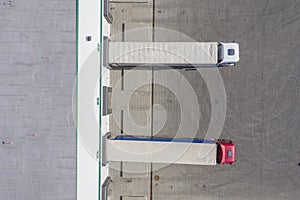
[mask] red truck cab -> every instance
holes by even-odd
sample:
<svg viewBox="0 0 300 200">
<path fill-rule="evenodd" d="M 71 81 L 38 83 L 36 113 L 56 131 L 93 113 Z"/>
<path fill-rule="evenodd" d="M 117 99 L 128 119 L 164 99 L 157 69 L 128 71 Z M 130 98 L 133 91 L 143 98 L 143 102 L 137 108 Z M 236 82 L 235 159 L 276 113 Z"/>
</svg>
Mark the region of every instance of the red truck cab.
<svg viewBox="0 0 300 200">
<path fill-rule="evenodd" d="M 217 146 L 217 163 L 220 164 L 231 164 L 234 162 L 235 162 L 236 157 L 235 144 L 230 140 L 221 139 L 216 142 Z"/>
</svg>

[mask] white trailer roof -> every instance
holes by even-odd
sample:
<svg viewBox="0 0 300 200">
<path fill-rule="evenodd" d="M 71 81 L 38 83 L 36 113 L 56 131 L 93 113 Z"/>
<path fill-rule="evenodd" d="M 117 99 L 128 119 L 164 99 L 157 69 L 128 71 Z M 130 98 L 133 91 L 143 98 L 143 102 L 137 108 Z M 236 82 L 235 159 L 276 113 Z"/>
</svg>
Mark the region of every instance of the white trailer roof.
<svg viewBox="0 0 300 200">
<path fill-rule="evenodd" d="M 217 148 L 215 143 L 210 144 L 206 143 L 194 143 L 172 142 L 143 141 L 117 140 L 112 140 L 108 139 L 105 144 L 106 148 L 106 161 L 142 162 L 145 163 L 167 163 L 182 164 L 205 165 L 216 165 Z"/>
<path fill-rule="evenodd" d="M 204 43 L 198 42 L 109 42 L 109 63 L 117 65 L 130 65 L 134 66 L 144 64 L 158 64 L 181 65 L 205 65 L 217 64 L 218 58 L 217 52 L 218 52 L 218 42 L 208 42 Z"/>
</svg>

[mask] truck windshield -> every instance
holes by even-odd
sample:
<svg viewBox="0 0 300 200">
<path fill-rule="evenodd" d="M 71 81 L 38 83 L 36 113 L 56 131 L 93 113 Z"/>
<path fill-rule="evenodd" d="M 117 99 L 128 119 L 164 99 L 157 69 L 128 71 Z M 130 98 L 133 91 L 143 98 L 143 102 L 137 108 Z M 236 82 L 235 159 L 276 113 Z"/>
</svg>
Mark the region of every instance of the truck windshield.
<svg viewBox="0 0 300 200">
<path fill-rule="evenodd" d="M 217 163 L 220 164 L 222 160 L 222 149 L 220 145 L 221 144 L 217 144 Z"/>
<path fill-rule="evenodd" d="M 224 48 L 222 44 L 219 44 L 218 47 L 218 63 L 222 62 L 224 58 L 223 56 L 224 54 L 223 55 Z"/>
</svg>

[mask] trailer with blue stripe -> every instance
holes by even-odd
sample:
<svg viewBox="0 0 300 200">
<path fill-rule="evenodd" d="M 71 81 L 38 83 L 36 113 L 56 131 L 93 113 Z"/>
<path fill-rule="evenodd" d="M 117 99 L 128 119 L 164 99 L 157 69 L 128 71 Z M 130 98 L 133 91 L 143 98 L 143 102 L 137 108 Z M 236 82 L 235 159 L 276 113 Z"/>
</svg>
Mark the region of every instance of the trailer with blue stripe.
<svg viewBox="0 0 300 200">
<path fill-rule="evenodd" d="M 148 137 L 141 137 L 122 135 L 111 138 L 108 133 L 103 140 L 103 148 L 105 149 L 103 153 L 103 165 L 112 161 L 134 162 L 151 163 L 164 163 L 181 164 L 204 165 L 213 165 L 226 163 L 231 164 L 235 161 L 235 146 L 231 140 L 213 140 L 189 138 L 170 138 Z"/>
</svg>

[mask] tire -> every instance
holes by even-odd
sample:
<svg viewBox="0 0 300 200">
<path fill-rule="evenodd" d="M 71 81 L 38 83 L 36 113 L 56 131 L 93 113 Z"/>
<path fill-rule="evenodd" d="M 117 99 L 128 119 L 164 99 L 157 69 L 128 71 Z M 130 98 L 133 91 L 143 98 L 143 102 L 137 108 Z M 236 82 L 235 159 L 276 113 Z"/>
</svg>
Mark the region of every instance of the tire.
<svg viewBox="0 0 300 200">
<path fill-rule="evenodd" d="M 219 139 L 221 140 L 217 140 L 220 142 L 229 144 L 233 144 L 232 140 L 228 139 Z"/>
</svg>

